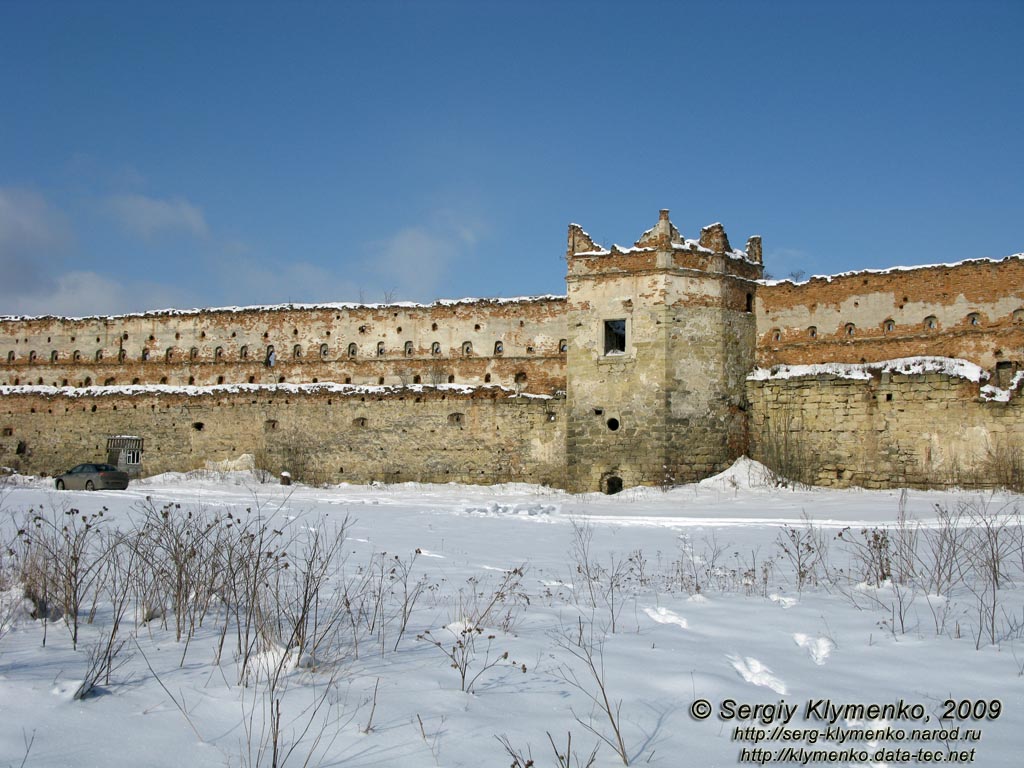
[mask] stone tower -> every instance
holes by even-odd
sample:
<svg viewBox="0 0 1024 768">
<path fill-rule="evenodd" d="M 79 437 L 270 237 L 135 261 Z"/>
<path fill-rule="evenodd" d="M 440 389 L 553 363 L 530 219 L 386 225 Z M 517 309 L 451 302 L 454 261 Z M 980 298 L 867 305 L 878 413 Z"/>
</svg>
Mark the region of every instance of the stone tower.
<svg viewBox="0 0 1024 768">
<path fill-rule="evenodd" d="M 568 235 L 567 314 L 569 341 L 567 364 L 567 441 L 568 489 L 577 492 L 600 490 L 613 493 L 624 487 L 696 480 L 724 469 L 746 449 L 745 377 L 754 365 L 756 328 L 754 310 L 755 283 L 763 274 L 760 237 L 751 237 L 745 251 L 733 250 L 720 223 L 703 228 L 699 240 L 685 239 L 662 209 L 657 225 L 642 235 L 633 248 L 607 250 L 595 244 L 577 224 L 570 225 Z"/>
</svg>

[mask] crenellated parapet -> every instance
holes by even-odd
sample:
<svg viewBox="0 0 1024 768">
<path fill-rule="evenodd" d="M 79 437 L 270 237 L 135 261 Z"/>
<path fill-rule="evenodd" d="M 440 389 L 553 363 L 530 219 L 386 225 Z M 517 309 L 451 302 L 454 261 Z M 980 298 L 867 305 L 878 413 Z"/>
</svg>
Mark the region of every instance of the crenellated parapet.
<svg viewBox="0 0 1024 768">
<path fill-rule="evenodd" d="M 664 269 L 691 270 L 730 275 L 745 280 L 759 280 L 762 276 L 761 237 L 755 236 L 749 238 L 746 251 L 732 248 L 724 227 L 720 222 L 701 228 L 698 239 L 689 239 L 671 222 L 668 209 L 661 209 L 657 224 L 643 233 L 630 248 L 615 244 L 605 247 L 597 243 L 577 224 L 569 225 L 567 260 L 569 264 L 569 278 L 591 274 Z"/>
</svg>

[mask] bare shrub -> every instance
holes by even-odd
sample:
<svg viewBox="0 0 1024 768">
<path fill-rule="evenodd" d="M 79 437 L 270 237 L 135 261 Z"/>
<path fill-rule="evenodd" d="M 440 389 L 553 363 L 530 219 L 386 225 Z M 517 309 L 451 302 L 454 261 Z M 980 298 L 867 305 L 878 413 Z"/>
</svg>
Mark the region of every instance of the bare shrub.
<svg viewBox="0 0 1024 768">
<path fill-rule="evenodd" d="M 770 480 L 777 486 L 786 487 L 792 485 L 809 486 L 814 484 L 821 469 L 821 458 L 807 438 L 797 411 L 792 405 L 787 405 L 773 412 L 771 420 L 765 416 L 757 441 L 761 461 L 771 472 Z"/>
<path fill-rule="evenodd" d="M 859 539 L 849 526 L 839 532 L 836 538 L 845 544 L 859 570 L 861 580 L 872 586 L 879 586 L 892 578 L 892 558 L 890 537 L 887 529 L 883 527 L 865 528 L 861 529 Z"/>
<path fill-rule="evenodd" d="M 550 732 L 546 733 L 549 742 L 555 759 L 554 765 L 558 768 L 590 768 L 595 764 L 600 742 L 596 744 L 589 754 L 582 758 L 572 747 L 572 734 L 570 730 L 567 734 L 566 747 L 557 746 Z M 507 755 L 513 759 L 510 768 L 533 768 L 536 764 L 532 756 L 532 750 L 528 744 L 525 749 L 515 747 L 507 735 L 495 737 L 503 747 Z"/>
<path fill-rule="evenodd" d="M 815 526 L 811 516 L 804 512 L 804 525 L 785 525 L 778 533 L 775 542 L 782 556 L 792 566 L 797 582 L 797 592 L 802 593 L 806 587 L 817 585 L 819 576 L 825 567 L 828 544 L 819 527 Z"/>
<path fill-rule="evenodd" d="M 578 619 L 577 627 L 570 629 L 564 628 L 553 637 L 556 645 L 572 657 L 572 662 L 559 666 L 557 673 L 561 679 L 584 694 L 591 703 L 591 713 L 585 719 L 571 709 L 577 722 L 613 749 L 625 766 L 630 763 L 622 735 L 621 724 L 621 700 L 616 701 L 609 694 L 604 663 L 604 648 L 602 639 L 595 637 L 592 625 L 584 625 L 582 619 Z M 608 733 L 595 724 L 595 716 L 608 722 Z M 582 667 L 582 676 L 576 671 L 576 667 Z"/>
<path fill-rule="evenodd" d="M 1021 524 L 1020 512 L 1016 506 L 1008 504 L 995 509 L 990 501 L 979 499 L 976 503 L 963 505 L 968 526 L 965 554 L 960 566 L 969 570 L 969 575 L 963 581 L 975 600 L 976 629 L 975 636 L 976 647 L 980 648 L 984 640 L 993 645 L 1001 639 L 1000 622 L 1000 590 L 1012 586 L 1013 566 L 1012 556 L 1019 547 Z"/>
<path fill-rule="evenodd" d="M 989 484 L 1017 492 L 1024 492 L 1024 449 L 1018 444 L 1008 439 L 1001 439 L 987 445 L 982 461 L 981 473 Z"/>
<path fill-rule="evenodd" d="M 521 600 L 529 598 L 521 590 L 521 581 L 525 571 L 523 567 L 507 570 L 497 588 L 481 590 L 476 579 L 470 579 L 471 591 L 460 590 L 451 621 L 435 633 L 429 630 L 417 635 L 417 639 L 428 643 L 437 649 L 447 658 L 450 667 L 456 671 L 460 680 L 460 690 L 471 693 L 475 685 L 484 673 L 496 667 L 506 665 L 527 673 L 526 665 L 511 659 L 508 651 L 498 652 L 492 648 L 497 635 L 487 630 L 488 623 L 495 622 L 507 631 L 514 622 L 516 608 Z"/>
<path fill-rule="evenodd" d="M 328 534 L 323 533 L 323 526 L 305 527 L 302 538 L 290 540 L 289 546 L 299 552 L 274 571 L 269 594 L 271 602 L 269 616 L 262 629 L 264 637 L 273 639 L 298 666 L 314 668 L 329 659 L 334 661 L 339 644 L 338 638 L 344 626 L 345 610 L 341 592 L 329 588 L 330 581 L 341 572 L 344 562 L 343 546 L 351 520 L 347 517 Z"/>
<path fill-rule="evenodd" d="M 48 516 L 40 509 L 39 513 L 30 512 L 28 523 L 18 532 L 26 552 L 24 562 L 31 570 L 25 573 L 26 594 L 39 606 L 45 609 L 45 615 L 51 615 L 50 599 L 58 602 L 71 635 L 73 648 L 77 648 L 82 608 L 96 598 L 102 585 L 101 581 L 105 571 L 105 558 L 112 539 L 99 536 L 104 520 L 105 508 L 93 514 L 82 514 L 76 509 L 66 507 L 60 510 L 53 509 Z"/>
</svg>

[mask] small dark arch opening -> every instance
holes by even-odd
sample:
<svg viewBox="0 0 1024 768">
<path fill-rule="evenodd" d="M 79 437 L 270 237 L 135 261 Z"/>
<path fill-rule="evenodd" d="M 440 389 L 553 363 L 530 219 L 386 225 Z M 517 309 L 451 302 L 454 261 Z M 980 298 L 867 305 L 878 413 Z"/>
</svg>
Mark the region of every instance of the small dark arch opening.
<svg viewBox="0 0 1024 768">
<path fill-rule="evenodd" d="M 192 428 L 196 431 L 203 431 L 205 424 L 202 422 L 197 421 L 192 423 Z"/>
<path fill-rule="evenodd" d="M 366 427 L 368 422 L 366 417 L 358 417 L 353 420 L 352 424 L 354 427 L 358 427 L 362 428 Z"/>
<path fill-rule="evenodd" d="M 27 443 L 24 441 L 19 441 L 15 450 L 16 455 L 25 455 L 27 452 Z"/>
<path fill-rule="evenodd" d="M 622 478 L 616 475 L 610 475 L 605 478 L 602 485 L 602 492 L 608 495 L 613 495 L 619 493 L 623 490 L 623 483 Z"/>
<path fill-rule="evenodd" d="M 484 382 L 486 383 L 490 383 L 491 381 L 491 375 L 492 374 L 488 373 L 484 375 Z"/>
<path fill-rule="evenodd" d="M 416 384 L 420 384 L 421 382 L 421 376 L 419 375 L 414 375 L 413 379 L 413 383 Z"/>
<path fill-rule="evenodd" d="M 745 311 L 749 313 L 753 311 L 753 293 L 747 293 L 746 296 Z"/>
</svg>

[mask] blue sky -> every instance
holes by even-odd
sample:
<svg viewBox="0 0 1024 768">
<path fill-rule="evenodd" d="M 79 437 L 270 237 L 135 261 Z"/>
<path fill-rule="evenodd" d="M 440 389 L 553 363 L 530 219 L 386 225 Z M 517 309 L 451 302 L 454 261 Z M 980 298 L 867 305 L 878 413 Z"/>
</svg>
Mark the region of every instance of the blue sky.
<svg viewBox="0 0 1024 768">
<path fill-rule="evenodd" d="M 577 221 L 602 243 L 631 244 L 665 207 L 686 237 L 715 220 L 723 222 L 735 247 L 753 233 L 764 236 L 766 269 L 776 276 L 1009 255 L 1024 250 L 1024 1 L 962 2 L 401 2 L 0 2 L 0 313 L 105 313 L 157 308 L 280 302 L 409 300 L 563 292 L 566 224 Z"/>
</svg>

